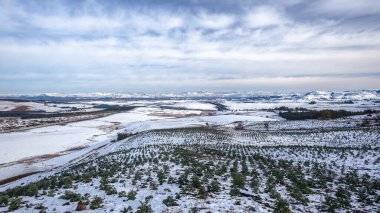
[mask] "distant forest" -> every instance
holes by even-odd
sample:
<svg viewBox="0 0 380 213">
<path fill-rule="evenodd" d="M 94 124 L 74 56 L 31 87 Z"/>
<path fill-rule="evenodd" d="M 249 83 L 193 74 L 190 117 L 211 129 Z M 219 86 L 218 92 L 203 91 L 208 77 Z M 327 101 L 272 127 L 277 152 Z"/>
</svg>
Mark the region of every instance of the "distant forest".
<svg viewBox="0 0 380 213">
<path fill-rule="evenodd" d="M 318 111 L 314 110 L 309 110 L 305 108 L 296 108 L 294 109 L 286 107 L 275 108 L 279 111 L 280 109 L 279 116 L 284 118 L 288 120 L 297 120 L 316 119 L 320 119 L 324 120 L 333 119 L 350 116 L 359 115 L 372 114 L 377 112 L 373 110 L 356 111 L 336 110 L 330 110 L 330 109 Z"/>
</svg>

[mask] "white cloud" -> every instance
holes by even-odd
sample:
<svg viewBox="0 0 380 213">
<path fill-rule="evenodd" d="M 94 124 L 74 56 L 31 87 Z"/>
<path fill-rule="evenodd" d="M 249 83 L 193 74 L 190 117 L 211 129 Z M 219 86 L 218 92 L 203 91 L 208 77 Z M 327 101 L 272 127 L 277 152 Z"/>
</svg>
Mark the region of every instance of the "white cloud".
<svg viewBox="0 0 380 213">
<path fill-rule="evenodd" d="M 210 14 L 205 12 L 201 12 L 198 16 L 198 22 L 201 27 L 211 29 L 221 29 L 226 28 L 230 26 L 235 22 L 235 18 L 233 16 L 224 14 Z"/>
<path fill-rule="evenodd" d="M 261 7 L 256 7 L 252 9 L 248 12 L 245 18 L 245 20 L 248 26 L 252 28 L 256 28 L 270 26 L 276 26 L 284 24 L 290 21 L 280 12 L 280 11 L 273 7 L 263 6 L 259 6 Z"/>
<path fill-rule="evenodd" d="M 380 67 L 380 30 L 371 29 L 339 28 L 340 20 L 330 19 L 314 19 L 306 21 L 294 18 L 281 6 L 251 6 L 242 13 L 213 13 L 207 10 L 192 12 L 188 10 L 171 11 L 164 8 L 130 8 L 120 9 L 113 13 L 106 13 L 102 7 L 96 4 L 89 10 L 84 10 L 74 15 L 64 8 L 56 6 L 48 12 L 33 12 L 12 2 L 8 5 L 0 3 L 0 16 L 0 66 L 3 76 L 0 80 L 1 84 L 16 72 L 18 78 L 22 78 L 23 71 L 34 79 L 55 78 L 64 81 L 77 82 L 101 80 L 112 77 L 114 81 L 127 82 L 138 81 L 153 85 L 155 81 L 172 82 L 187 79 L 208 80 L 222 78 L 248 79 L 307 74 L 346 73 L 359 73 L 378 72 L 375 67 Z M 299 0 L 290 0 L 285 5 L 298 4 Z"/>
</svg>

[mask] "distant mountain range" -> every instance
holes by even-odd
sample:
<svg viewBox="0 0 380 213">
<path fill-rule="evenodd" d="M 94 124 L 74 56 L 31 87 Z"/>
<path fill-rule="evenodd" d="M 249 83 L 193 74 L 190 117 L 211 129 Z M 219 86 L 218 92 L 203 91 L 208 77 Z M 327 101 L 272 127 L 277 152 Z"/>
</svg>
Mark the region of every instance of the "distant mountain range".
<svg viewBox="0 0 380 213">
<path fill-rule="evenodd" d="M 155 94 L 143 93 L 87 93 L 67 94 L 51 93 L 32 95 L 18 95 L 12 94 L 0 95 L 1 99 L 24 100 L 59 101 L 65 101 L 86 100 L 90 99 L 97 100 L 113 100 L 117 99 L 124 100 L 164 99 L 213 99 L 217 98 L 222 99 L 262 100 L 287 100 L 310 101 L 359 101 L 364 100 L 380 101 L 380 90 L 358 90 L 354 91 L 315 91 L 303 93 L 291 93 L 269 92 L 255 92 L 251 91 L 247 92 L 208 92 L 204 91 L 179 93 L 159 93 Z"/>
</svg>

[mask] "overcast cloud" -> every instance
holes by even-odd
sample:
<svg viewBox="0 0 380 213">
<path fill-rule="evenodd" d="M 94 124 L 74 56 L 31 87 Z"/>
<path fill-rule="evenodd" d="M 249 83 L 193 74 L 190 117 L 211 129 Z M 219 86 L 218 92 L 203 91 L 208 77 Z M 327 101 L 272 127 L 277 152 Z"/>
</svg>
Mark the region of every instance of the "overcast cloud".
<svg viewBox="0 0 380 213">
<path fill-rule="evenodd" d="M 204 90 L 218 91 L 237 90 L 303 91 L 318 90 L 336 90 L 380 88 L 380 1 L 366 0 L 287 0 L 237 1 L 227 0 L 159 1 L 8 1 L 0 0 L 0 93 L 70 92 L 136 92 Z"/>
</svg>

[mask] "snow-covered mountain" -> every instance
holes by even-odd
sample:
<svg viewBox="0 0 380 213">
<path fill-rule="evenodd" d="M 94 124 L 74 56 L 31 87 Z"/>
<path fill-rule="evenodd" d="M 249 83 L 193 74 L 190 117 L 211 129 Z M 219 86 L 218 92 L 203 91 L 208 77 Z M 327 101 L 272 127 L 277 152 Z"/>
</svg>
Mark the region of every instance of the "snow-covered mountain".
<svg viewBox="0 0 380 213">
<path fill-rule="evenodd" d="M 318 91 L 308 92 L 301 98 L 307 101 L 337 101 L 341 100 L 343 101 L 347 101 L 351 100 L 352 101 L 373 100 L 380 100 L 380 90 L 362 90 L 358 91 L 350 91 L 336 92 Z"/>
<path fill-rule="evenodd" d="M 50 98 L 52 99 L 59 98 L 57 99 L 67 98 L 82 99 L 86 98 L 93 99 L 121 99 L 140 98 L 145 99 L 164 98 L 189 98 L 187 99 L 196 98 L 227 98 L 238 99 L 261 100 L 287 100 L 310 101 L 360 101 L 364 100 L 375 101 L 380 101 L 380 90 L 359 90 L 357 91 L 315 91 L 303 93 L 269 92 L 256 91 L 220 92 L 214 92 L 202 91 L 194 92 L 172 93 L 101 93 L 103 92 L 89 93 L 61 94 L 57 93 L 35 94 L 30 95 L 10 94 L 6 94 L 0 95 L 1 98 L 15 98 L 38 99 L 45 100 Z"/>
</svg>

